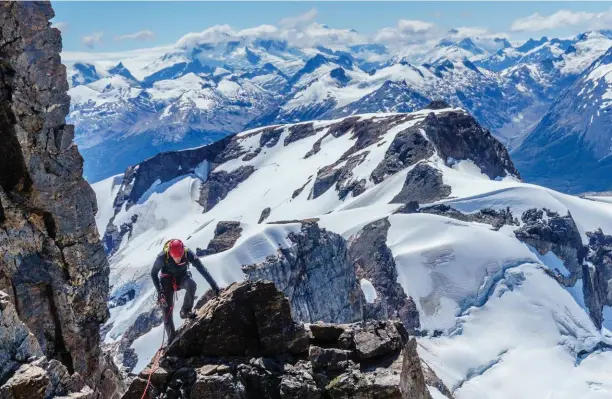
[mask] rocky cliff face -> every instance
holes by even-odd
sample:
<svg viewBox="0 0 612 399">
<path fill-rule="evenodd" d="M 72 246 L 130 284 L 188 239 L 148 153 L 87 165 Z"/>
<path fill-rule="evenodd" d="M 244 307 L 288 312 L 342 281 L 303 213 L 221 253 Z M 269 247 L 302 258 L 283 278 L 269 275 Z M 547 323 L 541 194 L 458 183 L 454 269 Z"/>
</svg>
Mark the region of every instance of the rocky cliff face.
<svg viewBox="0 0 612 399">
<path fill-rule="evenodd" d="M 97 208 L 94 193 L 82 176 L 82 159 L 72 142 L 74 128 L 64 122 L 69 109 L 68 87 L 65 69 L 60 60 L 61 43 L 60 32 L 50 27 L 50 20 L 54 15 L 50 4 L 45 2 L 2 2 L 0 7 L 0 246 L 2 253 L 0 260 L 0 290 L 5 293 L 1 322 L 20 319 L 29 332 L 27 342 L 36 342 L 39 347 L 31 355 L 46 355 L 47 362 L 30 371 L 41 378 L 53 380 L 51 368 L 58 364 L 70 375 L 78 374 L 95 389 L 104 377 L 104 362 L 100 348 L 99 328 L 108 316 L 107 302 L 109 265 L 99 240 L 94 218 Z M 8 362 L 3 361 L 0 386 L 9 378 L 24 382 L 26 355 L 12 353 L 9 346 Z M 16 388 L 10 394 L 20 398 L 23 392 Z M 13 317 L 6 310 L 12 307 Z"/>
<path fill-rule="evenodd" d="M 612 306 L 612 294 L 609 287 L 612 280 L 612 236 L 606 235 L 600 230 L 586 233 L 589 240 L 587 245 L 583 244 L 581 235 L 571 214 L 565 216 L 546 210 L 530 209 L 522 215 L 523 226 L 515 231 L 516 238 L 532 246 L 541 254 L 545 254 L 550 251 L 563 261 L 564 266 L 568 269 L 570 275 L 565 275 L 560 270 L 548 271 L 562 286 L 571 287 L 575 285 L 578 279 L 582 279 L 584 301 L 592 321 L 598 328 L 602 328 L 604 306 Z"/>
<path fill-rule="evenodd" d="M 604 306 L 612 306 L 612 291 L 611 287 L 612 279 L 612 236 L 606 235 L 600 230 L 587 233 L 589 239 L 587 259 L 588 263 L 584 264 L 582 268 L 583 274 L 585 302 L 589 309 L 591 318 L 599 328 L 603 322 L 603 310 Z"/>
<path fill-rule="evenodd" d="M 393 255 L 386 242 L 390 224 L 387 218 L 368 224 L 357 234 L 350 239 L 348 245 L 349 256 L 359 279 L 366 279 L 372 282 L 377 293 L 377 303 L 375 302 L 374 307 L 380 307 L 382 312 L 379 318 L 388 319 L 399 319 L 410 332 L 414 332 L 420 327 L 418 310 L 412 298 L 408 297 L 401 286 L 397 281 L 398 273 Z"/>
<path fill-rule="evenodd" d="M 243 270 L 250 280 L 268 280 L 274 282 L 281 291 L 290 299 L 293 318 L 299 321 L 309 323 L 320 321 L 338 323 L 347 323 L 370 320 L 400 320 L 411 334 L 419 329 L 419 316 L 414 301 L 406 295 L 402 287 L 397 281 L 398 274 L 393 256 L 385 241 L 390 224 L 386 218 L 367 225 L 347 241 L 342 236 L 319 227 L 316 219 L 302 221 L 302 228 L 299 234 L 289 234 L 289 239 L 295 244 L 286 249 L 279 249 L 277 256 L 271 256 L 262 263 L 244 266 Z M 371 302 L 367 302 L 360 286 L 362 278 L 372 282 L 377 293 L 377 298 Z M 321 295 L 326 292 L 334 295 Z"/>
<path fill-rule="evenodd" d="M 146 398 L 203 398 L 270 399 L 300 398 L 309 399 L 330 398 L 431 399 L 414 339 L 410 341 L 402 324 L 398 322 L 373 322 L 361 325 L 314 324 L 306 327 L 293 321 L 288 299 L 271 283 L 260 281 L 235 283 L 222 292 L 220 296 L 198 310 L 196 319 L 179 330 L 178 337 L 169 346 L 158 367 L 154 365 L 146 369 L 134 380 L 124 398 L 141 398 L 147 387 L 147 379 L 151 376 Z"/>
<path fill-rule="evenodd" d="M 292 313 L 295 319 L 304 322 L 326 321 L 331 322 L 348 323 L 362 320 L 365 300 L 348 254 L 346 240 L 339 235 L 320 228 L 315 220 L 303 222 L 301 234 L 290 233 L 289 238 L 295 245 L 287 249 L 279 249 L 278 257 L 271 257 L 262 263 L 243 267 L 245 274 L 252 280 L 264 279 L 274 282 L 284 294 L 289 297 Z M 334 295 L 323 295 L 327 292 Z"/>
<path fill-rule="evenodd" d="M 582 278 L 582 266 L 586 256 L 587 248 L 582 244 L 582 239 L 574 220 L 570 214 L 563 216 L 545 209 L 541 210 L 535 209 L 531 209 L 523 213 L 521 218 L 524 224 L 521 228 L 515 231 L 515 236 L 522 241 L 534 247 L 539 253 L 544 254 L 551 250 L 562 261 L 570 273 L 569 280 L 565 282 L 565 285 L 573 285 L 577 278 Z"/>
</svg>

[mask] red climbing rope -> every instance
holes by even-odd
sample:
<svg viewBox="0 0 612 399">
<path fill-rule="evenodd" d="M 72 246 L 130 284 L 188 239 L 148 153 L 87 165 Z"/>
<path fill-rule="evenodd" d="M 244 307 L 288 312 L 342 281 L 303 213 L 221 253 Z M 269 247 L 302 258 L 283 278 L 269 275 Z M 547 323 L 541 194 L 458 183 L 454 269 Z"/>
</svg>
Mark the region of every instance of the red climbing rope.
<svg viewBox="0 0 612 399">
<path fill-rule="evenodd" d="M 172 317 L 172 312 L 174 305 L 169 307 L 168 311 L 165 316 L 164 321 L 163 333 L 162 338 L 162 342 L 160 347 L 156 353 L 154 358 L 145 389 L 140 399 L 145 399 L 148 389 L 151 383 L 151 378 L 153 374 L 159 367 L 159 362 L 161 358 L 162 350 L 164 346 L 166 332 L 165 329 L 165 325 L 168 319 L 168 317 Z M 174 299 L 174 303 L 178 300 L 176 280 L 173 277 Z"/>
</svg>

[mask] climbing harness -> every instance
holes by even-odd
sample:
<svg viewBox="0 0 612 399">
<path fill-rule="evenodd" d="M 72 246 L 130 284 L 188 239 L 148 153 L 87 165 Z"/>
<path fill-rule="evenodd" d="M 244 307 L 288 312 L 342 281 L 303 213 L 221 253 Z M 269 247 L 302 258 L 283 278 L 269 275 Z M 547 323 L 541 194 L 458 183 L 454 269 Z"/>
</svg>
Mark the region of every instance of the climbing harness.
<svg viewBox="0 0 612 399">
<path fill-rule="evenodd" d="M 178 283 L 176 279 L 173 275 L 164 273 L 163 272 L 159 274 L 162 279 L 165 278 L 172 278 L 172 283 L 173 289 L 175 296 L 175 300 L 176 300 L 178 295 L 176 294 L 179 288 L 179 287 Z"/>
</svg>

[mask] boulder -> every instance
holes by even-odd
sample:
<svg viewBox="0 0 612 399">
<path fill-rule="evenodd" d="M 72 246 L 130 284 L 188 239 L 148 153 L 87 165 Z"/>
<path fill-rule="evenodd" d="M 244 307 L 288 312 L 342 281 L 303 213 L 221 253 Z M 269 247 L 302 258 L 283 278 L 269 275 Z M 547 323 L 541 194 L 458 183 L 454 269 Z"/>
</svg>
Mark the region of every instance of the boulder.
<svg viewBox="0 0 612 399">
<path fill-rule="evenodd" d="M 214 254 L 222 252 L 232 248 L 241 235 L 242 229 L 239 222 L 233 221 L 221 221 L 216 226 L 213 239 L 210 241 L 206 250 L 206 255 Z"/>
<path fill-rule="evenodd" d="M 347 369 L 349 365 L 349 357 L 352 353 L 350 351 L 333 348 L 323 348 L 313 345 L 311 345 L 309 349 L 309 359 L 314 370 L 321 369 L 325 369 L 329 371 L 338 371 Z"/>
<path fill-rule="evenodd" d="M 186 357 L 199 355 L 220 357 L 227 356 L 269 356 L 287 353 L 299 353 L 307 350 L 307 336 L 304 327 L 293 321 L 288 299 L 270 282 L 258 281 L 253 283 L 235 283 L 230 286 L 218 297 L 210 301 L 197 311 L 197 318 L 179 331 L 176 338 L 169 346 L 167 353 L 170 356 Z"/>
<path fill-rule="evenodd" d="M 40 367 L 24 364 L 19 368 L 9 380 L 0 387 L 0 391 L 3 399 L 32 399 L 45 398 L 45 394 L 50 381 L 46 371 Z"/>
<path fill-rule="evenodd" d="M 394 352 L 398 352 L 403 346 L 405 342 L 406 336 L 399 331 L 396 324 L 391 322 L 371 322 L 362 329 L 356 330 L 354 334 L 354 339 L 356 351 L 360 359 L 369 359 L 385 355 Z"/>
<path fill-rule="evenodd" d="M 337 324 L 325 323 L 317 323 L 309 325 L 309 328 L 313 335 L 315 341 L 326 342 L 334 342 L 338 341 L 339 337 L 345 332 L 346 326 L 341 325 Z"/>
</svg>

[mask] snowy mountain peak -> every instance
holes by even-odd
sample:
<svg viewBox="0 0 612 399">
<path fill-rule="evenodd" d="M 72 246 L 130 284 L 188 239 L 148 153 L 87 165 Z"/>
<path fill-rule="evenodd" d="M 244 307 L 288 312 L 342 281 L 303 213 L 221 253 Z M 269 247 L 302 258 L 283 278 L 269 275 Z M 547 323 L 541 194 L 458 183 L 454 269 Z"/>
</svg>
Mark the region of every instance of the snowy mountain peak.
<svg viewBox="0 0 612 399">
<path fill-rule="evenodd" d="M 590 31 L 582 33 L 576 36 L 575 41 L 584 41 L 599 38 L 603 38 L 612 39 L 612 30 L 592 30 L 594 31 Z"/>
<path fill-rule="evenodd" d="M 96 81 L 100 79 L 95 66 L 91 64 L 81 63 L 76 62 L 73 66 L 73 70 L 71 74 L 69 74 L 71 80 L 71 84 L 73 87 L 81 85 L 85 85 Z"/>
<path fill-rule="evenodd" d="M 475 44 L 471 38 L 465 38 L 458 41 L 454 41 L 450 39 L 444 39 L 434 48 L 432 52 L 425 57 L 426 63 L 436 65 L 443 64 L 446 60 L 457 61 L 462 61 L 465 59 L 479 59 L 487 55 L 487 52 L 483 49 Z"/>
<path fill-rule="evenodd" d="M 505 38 L 497 38 L 497 37 L 493 39 L 494 43 L 495 43 L 502 47 L 502 49 L 505 48 L 512 47 L 512 44 Z"/>
<path fill-rule="evenodd" d="M 117 75 L 122 76 L 129 80 L 136 82 L 139 82 L 123 64 L 121 61 L 119 64 L 118 64 L 114 67 L 108 70 L 108 73 L 112 75 Z"/>
<path fill-rule="evenodd" d="M 522 53 L 525 53 L 530 51 L 548 42 L 550 40 L 546 37 L 542 37 L 538 40 L 532 38 L 528 39 L 525 43 L 518 47 L 517 48 L 516 50 Z"/>
<path fill-rule="evenodd" d="M 476 55 L 485 53 L 485 51 L 481 48 L 476 45 L 471 38 L 465 38 L 463 39 L 457 43 L 457 46 L 472 53 L 472 54 Z"/>
</svg>

